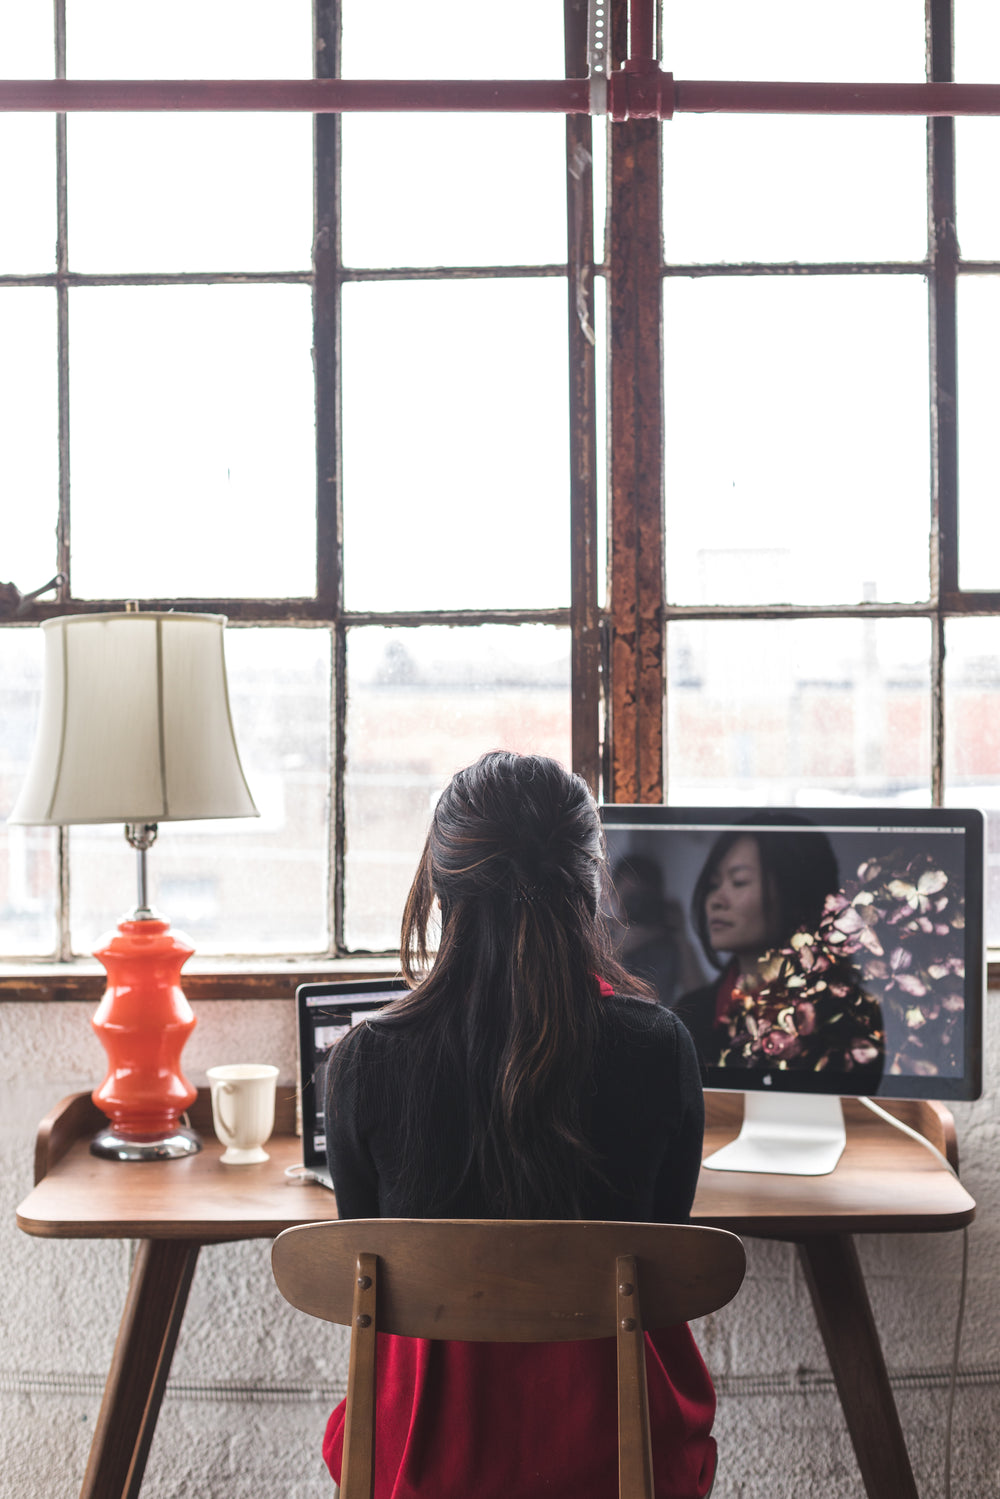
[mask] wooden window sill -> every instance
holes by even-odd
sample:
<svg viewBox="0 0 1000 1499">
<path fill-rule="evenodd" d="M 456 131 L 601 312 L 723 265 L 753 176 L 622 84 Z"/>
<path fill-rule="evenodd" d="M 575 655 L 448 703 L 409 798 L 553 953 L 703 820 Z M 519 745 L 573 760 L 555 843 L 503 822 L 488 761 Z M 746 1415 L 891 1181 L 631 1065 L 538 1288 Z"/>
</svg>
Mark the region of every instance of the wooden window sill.
<svg viewBox="0 0 1000 1499">
<path fill-rule="evenodd" d="M 291 999 L 298 984 L 352 978 L 377 978 L 398 976 L 400 969 L 398 956 L 357 956 L 334 959 L 300 959 L 279 960 L 195 959 L 182 975 L 183 990 L 193 1004 L 215 999 Z M 97 1004 L 105 987 L 106 975 L 96 962 L 83 960 L 73 963 L 34 961 L 0 963 L 0 1002 L 86 1001 Z M 988 955 L 988 990 L 1000 990 L 1000 949 L 991 949 Z"/>
<path fill-rule="evenodd" d="M 361 956 L 336 959 L 271 960 L 195 959 L 182 973 L 182 986 L 190 1002 L 198 1004 L 215 999 L 291 999 L 298 984 L 361 977 L 392 977 L 400 972 L 398 957 Z M 99 1001 L 106 983 L 106 974 L 96 962 L 84 960 L 73 963 L 50 963 L 36 961 L 17 964 L 10 962 L 0 965 L 0 1002 Z"/>
</svg>

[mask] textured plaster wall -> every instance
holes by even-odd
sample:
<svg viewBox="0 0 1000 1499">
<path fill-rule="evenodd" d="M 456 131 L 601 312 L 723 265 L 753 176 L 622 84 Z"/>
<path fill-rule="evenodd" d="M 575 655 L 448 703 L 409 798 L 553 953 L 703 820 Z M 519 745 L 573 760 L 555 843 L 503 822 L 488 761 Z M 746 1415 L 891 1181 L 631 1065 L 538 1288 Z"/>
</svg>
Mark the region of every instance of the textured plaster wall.
<svg viewBox="0 0 1000 1499">
<path fill-rule="evenodd" d="M 35 1126 L 62 1095 L 94 1084 L 103 1058 L 89 1028 L 89 1005 L 0 1005 L 0 1051 L 3 1275 L 0 1279 L 0 1499 L 72 1499 L 78 1491 L 130 1272 L 130 1245 L 31 1239 L 17 1231 L 13 1211 L 30 1189 Z M 326 1415 L 344 1389 L 346 1350 L 340 1332 L 292 1313 L 272 1287 L 265 1242 L 206 1248 L 201 1256 L 143 1489 L 143 1498 L 331 1499 L 318 1448 Z M 788 1246 L 749 1241 L 749 1279 L 736 1304 L 698 1326 L 698 1336 L 721 1393 L 717 1432 L 723 1461 L 713 1499 L 800 1499 L 804 1495 L 851 1499 L 863 1493 L 801 1274 Z M 863 1239 L 861 1255 L 922 1499 L 942 1495 L 947 1381 L 957 1311 L 962 1235 Z M 1000 1136 L 995 1083 L 1000 1052 L 1000 996 L 993 996 L 987 1010 L 987 1093 L 977 1104 L 955 1105 L 964 1181 L 980 1206 L 969 1236 L 969 1285 L 953 1440 L 953 1493 L 1000 1496 L 1000 1306 L 994 1290 L 1000 1250 Z M 207 1067 L 223 1060 L 275 1060 L 291 1082 L 295 1047 L 290 1005 L 279 1002 L 202 1004 L 200 1023 L 185 1052 L 186 1072 L 201 1084 Z"/>
</svg>

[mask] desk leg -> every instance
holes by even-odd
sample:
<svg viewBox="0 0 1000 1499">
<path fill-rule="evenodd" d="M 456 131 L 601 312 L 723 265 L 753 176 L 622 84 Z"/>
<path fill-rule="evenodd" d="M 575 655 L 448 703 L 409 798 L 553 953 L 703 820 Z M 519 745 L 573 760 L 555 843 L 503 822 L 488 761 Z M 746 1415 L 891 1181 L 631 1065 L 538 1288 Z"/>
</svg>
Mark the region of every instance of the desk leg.
<svg viewBox="0 0 1000 1499">
<path fill-rule="evenodd" d="M 200 1247 L 196 1241 L 142 1240 L 138 1245 L 125 1307 L 81 1491 L 81 1499 L 137 1499 Z"/>
<path fill-rule="evenodd" d="M 865 1487 L 869 1499 L 919 1499 L 854 1241 L 850 1235 L 823 1235 L 800 1241 L 797 1247 Z"/>
</svg>

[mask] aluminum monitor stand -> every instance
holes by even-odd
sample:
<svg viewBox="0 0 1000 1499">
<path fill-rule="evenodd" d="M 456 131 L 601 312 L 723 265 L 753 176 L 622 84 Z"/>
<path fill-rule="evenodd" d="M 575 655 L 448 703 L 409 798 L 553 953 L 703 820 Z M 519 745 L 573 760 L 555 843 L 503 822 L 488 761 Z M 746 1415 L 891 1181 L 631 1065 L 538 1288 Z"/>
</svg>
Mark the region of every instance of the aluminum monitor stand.
<svg viewBox="0 0 1000 1499">
<path fill-rule="evenodd" d="M 739 1137 L 702 1161 L 706 1168 L 717 1170 L 799 1175 L 824 1175 L 833 1171 L 844 1149 L 846 1139 L 841 1100 L 836 1096 L 779 1095 L 749 1092 L 744 1095 L 745 1105 L 743 1125 Z"/>
</svg>

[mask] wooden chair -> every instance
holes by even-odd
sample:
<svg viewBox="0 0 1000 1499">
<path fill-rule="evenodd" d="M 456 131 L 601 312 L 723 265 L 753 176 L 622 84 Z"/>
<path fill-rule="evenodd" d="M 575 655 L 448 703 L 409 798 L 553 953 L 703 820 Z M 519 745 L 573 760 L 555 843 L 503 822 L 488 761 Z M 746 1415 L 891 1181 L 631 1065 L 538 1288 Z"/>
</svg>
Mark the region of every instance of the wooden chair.
<svg viewBox="0 0 1000 1499">
<path fill-rule="evenodd" d="M 352 1327 L 341 1499 L 371 1499 L 374 1479 L 376 1332 L 458 1341 L 557 1342 L 616 1336 L 618 1351 L 619 1499 L 653 1499 L 653 1483 L 643 1332 L 687 1322 L 721 1307 L 735 1296 L 746 1272 L 743 1243 L 732 1233 L 704 1227 L 587 1221 L 473 1221 L 371 1219 L 301 1225 L 282 1232 L 272 1247 L 272 1269 L 280 1292 L 292 1305 L 314 1317 Z"/>
</svg>

